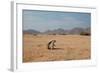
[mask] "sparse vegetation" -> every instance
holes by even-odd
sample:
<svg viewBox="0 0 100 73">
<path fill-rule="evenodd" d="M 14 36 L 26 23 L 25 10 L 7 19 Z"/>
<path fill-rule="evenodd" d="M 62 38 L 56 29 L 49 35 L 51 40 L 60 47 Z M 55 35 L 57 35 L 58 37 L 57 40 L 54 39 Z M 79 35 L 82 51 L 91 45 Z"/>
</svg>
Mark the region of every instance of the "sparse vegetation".
<svg viewBox="0 0 100 73">
<path fill-rule="evenodd" d="M 60 35 L 66 35 L 68 34 L 63 33 Z"/>
<path fill-rule="evenodd" d="M 84 35 L 89 36 L 91 34 L 87 32 L 81 32 L 80 35 Z"/>
<path fill-rule="evenodd" d="M 63 60 L 61 61 L 70 60 L 75 60 L 86 59 L 90 59 L 91 55 L 90 52 L 91 54 L 90 43 L 90 36 L 73 35 L 55 35 L 57 36 L 53 35 L 39 35 L 39 37 L 37 37 L 31 34 L 24 34 L 23 37 L 24 38 L 23 43 L 24 41 L 23 46 L 24 46 L 23 49 L 23 62 L 31 62 L 46 61 L 59 61 Z M 55 49 L 53 50 L 49 50 L 47 49 L 47 45 L 50 40 L 51 40 L 54 39 L 56 40 L 55 46 L 56 45 Z M 83 43 L 84 41 L 84 45 Z"/>
<path fill-rule="evenodd" d="M 37 34 L 32 34 L 33 36 L 37 36 Z"/>
</svg>

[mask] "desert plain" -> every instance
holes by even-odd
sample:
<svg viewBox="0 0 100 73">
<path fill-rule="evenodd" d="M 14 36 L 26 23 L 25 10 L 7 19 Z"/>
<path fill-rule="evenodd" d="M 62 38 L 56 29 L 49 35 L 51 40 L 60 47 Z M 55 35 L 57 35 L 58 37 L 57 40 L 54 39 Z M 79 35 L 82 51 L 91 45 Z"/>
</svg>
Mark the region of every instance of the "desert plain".
<svg viewBox="0 0 100 73">
<path fill-rule="evenodd" d="M 31 62 L 38 62 L 53 61 L 63 61 L 78 60 L 83 60 L 90 59 L 91 57 L 91 36 L 77 35 L 43 35 L 39 34 L 41 35 L 24 34 L 23 35 L 23 61 L 24 63 Z M 52 40 L 56 40 L 55 47 L 56 48 L 52 50 L 48 50 L 47 48 L 48 46 L 48 42 Z"/>
</svg>

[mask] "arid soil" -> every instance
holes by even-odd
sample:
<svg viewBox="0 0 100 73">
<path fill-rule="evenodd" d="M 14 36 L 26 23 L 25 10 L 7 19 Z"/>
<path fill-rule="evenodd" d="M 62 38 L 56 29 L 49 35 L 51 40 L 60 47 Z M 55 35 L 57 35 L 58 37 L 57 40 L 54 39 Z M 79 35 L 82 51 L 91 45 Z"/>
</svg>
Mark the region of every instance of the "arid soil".
<svg viewBox="0 0 100 73">
<path fill-rule="evenodd" d="M 37 62 L 52 61 L 61 61 L 76 60 L 81 60 L 90 59 L 91 57 L 91 39 L 90 41 L 91 37 L 90 36 L 74 35 L 36 35 L 28 34 L 24 34 L 23 37 L 23 62 Z M 56 40 L 55 47 L 56 48 L 52 50 L 48 50 L 47 48 L 48 46 L 48 42 L 52 40 Z"/>
</svg>

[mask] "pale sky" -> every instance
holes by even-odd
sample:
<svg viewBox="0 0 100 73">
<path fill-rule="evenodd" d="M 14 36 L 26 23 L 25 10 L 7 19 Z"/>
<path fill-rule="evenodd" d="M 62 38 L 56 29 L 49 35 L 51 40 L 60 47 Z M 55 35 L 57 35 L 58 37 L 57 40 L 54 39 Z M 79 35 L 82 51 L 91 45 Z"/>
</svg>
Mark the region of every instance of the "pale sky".
<svg viewBox="0 0 100 73">
<path fill-rule="evenodd" d="M 52 30 L 60 28 L 64 29 L 68 30 L 66 29 L 71 29 L 76 27 L 80 27 L 85 28 L 90 27 L 91 23 L 91 14 L 89 13 L 83 13 L 69 12 L 64 12 L 50 11 L 40 11 L 36 10 L 38 11 L 34 10 L 23 10 L 23 15 L 22 13 L 23 17 L 23 30 L 27 30 L 32 29 L 43 32 L 47 30 Z"/>
</svg>

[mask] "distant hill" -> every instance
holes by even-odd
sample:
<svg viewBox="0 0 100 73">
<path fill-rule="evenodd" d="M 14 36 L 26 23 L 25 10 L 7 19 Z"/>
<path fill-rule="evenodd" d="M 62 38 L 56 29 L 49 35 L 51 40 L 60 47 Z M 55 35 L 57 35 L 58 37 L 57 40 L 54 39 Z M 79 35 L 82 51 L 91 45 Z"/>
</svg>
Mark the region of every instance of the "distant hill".
<svg viewBox="0 0 100 73">
<path fill-rule="evenodd" d="M 67 34 L 67 30 L 65 30 L 60 28 L 58 29 L 45 31 L 44 34 Z"/>
<path fill-rule="evenodd" d="M 85 29 L 85 32 L 91 33 L 91 28 L 89 27 Z"/>
<path fill-rule="evenodd" d="M 80 34 L 85 33 L 90 34 L 91 32 L 90 27 L 86 28 L 77 28 L 79 27 L 68 30 L 62 29 L 61 28 L 53 30 L 48 30 L 44 32 L 42 32 L 35 30 L 32 29 L 28 30 L 24 30 L 24 33 L 31 34 L 45 34 L 54 35 L 58 34 L 61 35 L 74 34 Z"/>
<path fill-rule="evenodd" d="M 29 30 L 24 30 L 23 33 L 30 34 L 40 34 L 41 32 L 31 29 Z"/>
<path fill-rule="evenodd" d="M 70 34 L 80 34 L 80 33 L 85 31 L 85 29 L 81 28 L 74 28 L 70 30 L 69 33 Z"/>
</svg>

